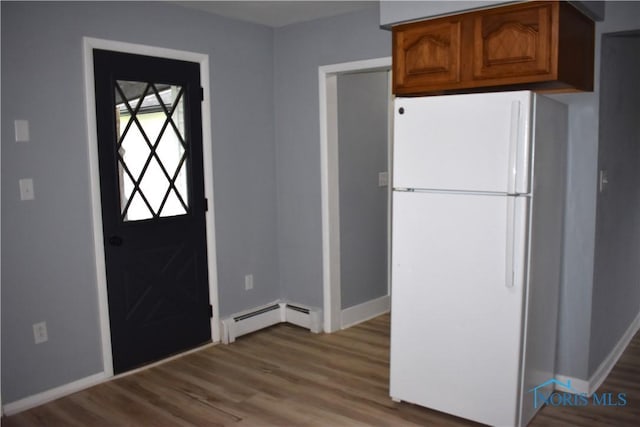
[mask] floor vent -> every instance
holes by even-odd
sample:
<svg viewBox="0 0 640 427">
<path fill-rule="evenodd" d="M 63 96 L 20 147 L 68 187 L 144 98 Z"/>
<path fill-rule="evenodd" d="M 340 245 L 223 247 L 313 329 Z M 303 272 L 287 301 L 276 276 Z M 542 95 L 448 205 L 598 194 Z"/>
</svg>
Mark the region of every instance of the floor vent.
<svg viewBox="0 0 640 427">
<path fill-rule="evenodd" d="M 222 328 L 222 342 L 226 344 L 234 342 L 237 337 L 283 322 L 288 322 L 309 329 L 312 333 L 317 333 L 321 332 L 321 310 L 317 309 L 309 308 L 300 305 L 281 302 L 277 301 L 251 310 L 238 313 L 227 318 L 221 321 Z"/>
</svg>

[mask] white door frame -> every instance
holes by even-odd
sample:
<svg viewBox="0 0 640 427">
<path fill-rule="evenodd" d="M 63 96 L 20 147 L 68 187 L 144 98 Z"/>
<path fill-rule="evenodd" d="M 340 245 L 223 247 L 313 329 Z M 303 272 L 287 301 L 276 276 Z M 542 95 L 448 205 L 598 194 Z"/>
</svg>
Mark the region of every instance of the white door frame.
<svg viewBox="0 0 640 427">
<path fill-rule="evenodd" d="M 341 329 L 341 296 L 340 273 L 340 234 L 339 211 L 339 181 L 337 112 L 337 78 L 339 74 L 363 71 L 391 70 L 391 57 L 380 58 L 321 66 L 318 68 L 319 82 L 320 126 L 322 216 L 323 294 L 324 332 L 332 332 Z M 391 141 L 391 135 L 387 140 Z"/>
<path fill-rule="evenodd" d="M 105 257 L 103 238 L 100 181 L 98 163 L 98 149 L 96 119 L 93 59 L 93 48 L 200 63 L 201 85 L 205 93 L 202 110 L 203 161 L 204 173 L 205 195 L 209 203 L 206 215 L 206 230 L 210 305 L 214 308 L 211 320 L 211 337 L 213 342 L 220 342 L 219 314 L 215 231 L 213 181 L 211 117 L 210 95 L 209 68 L 209 57 L 205 54 L 93 38 L 83 37 L 85 89 L 87 120 L 92 219 L 94 242 L 96 274 L 99 314 L 104 371 L 106 377 L 113 377 L 113 364 L 108 305 Z"/>
</svg>

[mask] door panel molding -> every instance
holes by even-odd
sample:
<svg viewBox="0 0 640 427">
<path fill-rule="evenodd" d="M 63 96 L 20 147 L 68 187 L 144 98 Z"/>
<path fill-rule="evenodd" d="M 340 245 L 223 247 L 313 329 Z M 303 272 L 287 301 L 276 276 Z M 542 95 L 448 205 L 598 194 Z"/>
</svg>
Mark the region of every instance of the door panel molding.
<svg viewBox="0 0 640 427">
<path fill-rule="evenodd" d="M 108 377 L 114 376 L 107 291 L 105 253 L 103 245 L 104 237 L 102 225 L 102 212 L 98 152 L 93 55 L 93 49 L 99 49 L 194 62 L 200 64 L 201 85 L 205 94 L 210 94 L 209 67 L 209 55 L 200 53 L 86 37 L 83 37 L 83 54 L 84 70 L 89 173 L 90 181 L 92 221 L 98 302 L 104 374 Z M 201 104 L 202 114 L 202 138 L 205 196 L 209 204 L 206 214 L 206 229 L 207 263 L 209 286 L 209 302 L 212 306 L 213 314 L 211 321 L 211 338 L 213 342 L 220 342 L 220 332 L 216 254 L 214 194 L 212 155 L 211 111 L 210 96 L 206 96 Z"/>
</svg>

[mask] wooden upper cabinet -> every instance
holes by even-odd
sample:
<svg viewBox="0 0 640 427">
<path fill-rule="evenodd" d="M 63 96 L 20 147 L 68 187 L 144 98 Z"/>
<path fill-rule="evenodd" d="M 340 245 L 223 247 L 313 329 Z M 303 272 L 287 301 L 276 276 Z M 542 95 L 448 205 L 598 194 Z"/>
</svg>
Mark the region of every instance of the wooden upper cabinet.
<svg viewBox="0 0 640 427">
<path fill-rule="evenodd" d="M 568 3 L 553 1 L 539 1 L 522 3 L 397 26 L 393 28 L 393 65 L 394 93 L 398 95 L 424 95 L 442 93 L 471 92 L 480 90 L 525 89 L 548 91 L 593 90 L 594 23 Z"/>
</svg>

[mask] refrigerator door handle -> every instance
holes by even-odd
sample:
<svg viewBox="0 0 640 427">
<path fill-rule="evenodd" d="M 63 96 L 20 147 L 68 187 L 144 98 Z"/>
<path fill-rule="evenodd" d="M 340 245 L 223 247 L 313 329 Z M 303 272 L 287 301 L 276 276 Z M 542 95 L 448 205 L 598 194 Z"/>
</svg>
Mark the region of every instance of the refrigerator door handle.
<svg viewBox="0 0 640 427">
<path fill-rule="evenodd" d="M 525 196 L 507 196 L 506 247 L 505 266 L 505 287 L 512 288 L 517 285 L 523 280 L 525 264 L 524 260 L 526 251 L 527 239 L 526 235 L 529 197 Z"/>
<path fill-rule="evenodd" d="M 511 106 L 510 128 L 509 147 L 508 173 L 507 180 L 507 194 L 516 194 L 516 186 L 518 171 L 518 159 L 519 155 L 518 151 L 520 144 L 519 138 L 520 130 L 520 101 L 512 101 Z"/>
<path fill-rule="evenodd" d="M 514 267 L 515 237 L 514 239 L 515 231 L 515 197 L 507 197 L 506 238 L 505 276 L 505 286 L 511 289 L 514 285 Z"/>
</svg>

